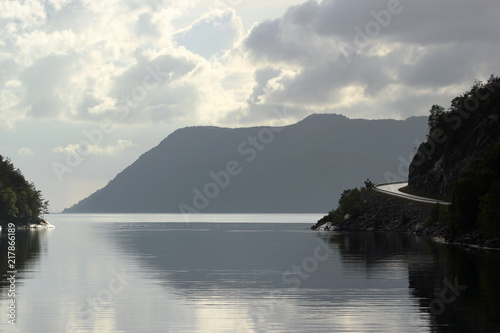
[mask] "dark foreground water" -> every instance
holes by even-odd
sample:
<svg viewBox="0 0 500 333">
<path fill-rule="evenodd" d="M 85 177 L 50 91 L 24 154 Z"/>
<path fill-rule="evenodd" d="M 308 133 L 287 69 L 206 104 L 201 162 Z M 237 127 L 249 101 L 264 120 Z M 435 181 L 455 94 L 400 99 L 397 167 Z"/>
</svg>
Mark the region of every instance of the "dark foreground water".
<svg viewBox="0 0 500 333">
<path fill-rule="evenodd" d="M 500 332 L 500 255 L 494 252 L 476 251 L 434 243 L 411 235 L 364 233 L 347 234 L 314 232 L 307 229 L 320 216 L 310 215 L 203 215 L 188 223 L 177 215 L 50 215 L 48 219 L 58 227 L 52 231 L 16 231 L 16 264 L 15 283 L 9 280 L 7 232 L 3 229 L 0 247 L 0 268 L 2 275 L 0 286 L 0 332 L 333 332 Z"/>
</svg>

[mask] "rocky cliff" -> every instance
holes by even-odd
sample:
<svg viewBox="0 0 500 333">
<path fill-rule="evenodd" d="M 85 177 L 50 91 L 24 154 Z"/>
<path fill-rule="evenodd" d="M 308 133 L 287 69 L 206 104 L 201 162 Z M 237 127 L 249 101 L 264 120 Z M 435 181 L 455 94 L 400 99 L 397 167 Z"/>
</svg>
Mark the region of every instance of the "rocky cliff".
<svg viewBox="0 0 500 333">
<path fill-rule="evenodd" d="M 447 111 L 439 105 L 433 105 L 428 121 L 429 131 L 427 139 L 419 148 L 410 166 L 409 175 L 409 191 L 431 197 L 449 196 L 452 204 L 448 206 L 421 204 L 375 192 L 371 188 L 371 182 L 365 182 L 365 187 L 346 190 L 342 193 L 337 209 L 331 211 L 313 226 L 313 230 L 382 231 L 412 232 L 434 237 L 442 237 L 449 242 L 486 247 L 500 248 L 500 212 L 498 205 L 500 198 L 500 78 L 491 76 L 487 83 L 476 82 L 469 91 L 454 99 Z"/>
<path fill-rule="evenodd" d="M 373 190 L 362 188 L 359 193 L 354 204 L 350 205 L 343 205 L 330 214 L 340 214 L 342 222 L 337 223 L 332 215 L 328 215 L 318 221 L 316 225 L 311 228 L 314 230 L 364 231 L 414 232 L 417 233 L 423 232 L 425 228 L 424 222 L 431 217 L 434 205 L 425 203 L 416 202 L 380 193 Z"/>
<path fill-rule="evenodd" d="M 454 185 L 464 171 L 470 164 L 472 160 L 479 158 L 483 154 L 490 144 L 500 138 L 500 83 L 498 78 L 491 77 L 489 81 L 485 84 L 478 82 L 467 92 L 453 100 L 450 108 L 446 111 L 442 109 L 431 116 L 429 120 L 430 131 L 426 142 L 421 144 L 409 168 L 409 187 L 420 192 L 450 196 Z"/>
</svg>

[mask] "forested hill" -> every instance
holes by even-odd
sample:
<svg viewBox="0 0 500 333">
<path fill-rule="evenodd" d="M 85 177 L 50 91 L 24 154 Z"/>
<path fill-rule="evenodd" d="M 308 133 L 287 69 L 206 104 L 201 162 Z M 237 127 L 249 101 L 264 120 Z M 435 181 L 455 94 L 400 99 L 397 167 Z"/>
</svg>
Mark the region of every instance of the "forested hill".
<svg viewBox="0 0 500 333">
<path fill-rule="evenodd" d="M 368 177 L 374 181 L 387 181 L 384 176 L 387 172 L 398 173 L 401 156 L 408 156 L 415 146 L 415 140 L 425 139 L 426 117 L 413 117 L 403 121 L 349 119 L 343 116 L 331 114 L 319 114 L 310 116 L 295 124 L 283 127 L 222 128 L 214 127 L 193 127 L 177 130 L 120 173 L 103 188 L 64 212 L 107 212 L 232 213 L 264 213 L 321 212 L 330 208 L 338 199 L 342 189 L 358 184 Z"/>
<path fill-rule="evenodd" d="M 492 76 L 486 83 L 476 81 L 470 90 L 453 99 L 450 106 L 446 109 L 439 105 L 433 105 L 428 119 L 429 131 L 426 142 L 422 144 L 412 162 L 409 172 L 409 187 L 422 192 L 450 196 L 455 184 L 474 159 L 480 158 L 491 145 L 500 138 L 500 78 Z"/>
<path fill-rule="evenodd" d="M 48 201 L 44 201 L 43 197 L 40 191 L 35 188 L 34 184 L 27 181 L 19 169 L 16 169 L 10 160 L 0 155 L 0 224 L 4 226 L 11 222 L 17 225 L 39 224 L 42 220 L 38 217 L 42 211 L 47 209 L 48 205 Z"/>
<path fill-rule="evenodd" d="M 451 196 L 452 204 L 449 210 L 448 224 L 452 233 L 457 234 L 478 231 L 491 237 L 500 237 L 500 210 L 498 206 L 500 202 L 500 78 L 492 75 L 486 83 L 476 81 L 470 90 L 455 98 L 447 109 L 438 105 L 433 106 L 428 120 L 429 130 L 427 141 L 421 145 L 410 166 L 409 183 L 410 188 L 421 192 Z"/>
<path fill-rule="evenodd" d="M 492 75 L 485 83 L 476 81 L 470 89 L 452 100 L 450 107 L 446 108 L 439 105 L 432 105 L 428 119 L 428 137 L 419 147 L 409 167 L 409 188 L 405 190 L 421 196 L 451 200 L 451 205 L 432 205 L 413 202 L 372 191 L 370 182 L 361 188 L 352 188 L 344 191 L 336 209 L 332 210 L 312 228 L 335 229 L 357 231 L 369 230 L 404 231 L 436 237 L 443 237 L 450 242 L 490 247 L 500 248 L 500 78 Z"/>
</svg>

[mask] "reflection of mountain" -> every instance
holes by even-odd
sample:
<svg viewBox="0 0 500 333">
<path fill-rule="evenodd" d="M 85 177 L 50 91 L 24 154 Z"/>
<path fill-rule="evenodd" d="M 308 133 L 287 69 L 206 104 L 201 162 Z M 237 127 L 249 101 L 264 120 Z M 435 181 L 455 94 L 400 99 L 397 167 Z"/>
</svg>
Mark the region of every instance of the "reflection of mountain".
<svg viewBox="0 0 500 333">
<path fill-rule="evenodd" d="M 157 222 L 158 229 L 153 232 L 135 232 L 131 238 L 124 238 L 118 237 L 117 241 L 126 249 L 132 253 L 141 255 L 148 264 L 159 269 L 159 274 L 163 274 L 163 278 L 187 293 L 193 290 L 211 290 L 215 292 L 223 288 L 232 288 L 239 289 L 287 287 L 282 280 L 281 273 L 291 269 L 292 265 L 297 264 L 293 258 L 302 257 L 302 253 L 310 255 L 308 245 L 303 243 L 304 237 L 303 232 L 281 230 L 286 225 L 260 225 L 258 230 L 250 230 L 247 225 L 230 224 L 210 225 L 194 223 L 183 225 L 177 223 L 175 229 L 171 229 Z M 313 279 L 302 285 L 314 287 L 322 283 L 318 280 Z M 292 249 L 288 244 L 297 244 Z"/>
<path fill-rule="evenodd" d="M 190 300 L 233 302 L 244 299 L 257 299 L 265 301 L 275 292 L 281 295 L 279 307 L 297 301 L 294 306 L 318 307 L 323 315 L 329 315 L 335 320 L 340 319 L 343 312 L 359 314 L 393 307 L 394 317 L 389 317 L 400 325 L 417 324 L 406 331 L 460 332 L 500 331 L 500 326 L 495 326 L 495 321 L 500 314 L 500 290 L 495 287 L 500 267 L 500 256 L 482 252 L 474 252 L 451 246 L 435 243 L 427 239 L 405 234 L 371 233 L 312 233 L 287 224 L 172 224 L 156 223 L 136 225 L 130 224 L 111 234 L 120 247 L 138 260 L 153 280 L 172 288 L 181 297 Z M 298 266 L 311 265 L 317 247 L 332 249 L 332 255 L 308 273 L 302 270 L 307 277 L 300 280 L 300 286 L 295 287 L 283 279 L 284 273 Z M 430 307 L 440 299 L 440 293 L 447 288 L 446 280 L 455 285 L 455 277 L 458 284 L 468 286 L 452 302 L 446 303 L 442 313 L 434 313 Z M 419 313 L 415 318 L 400 318 L 413 313 Z M 286 275 L 289 280 L 300 275 Z M 446 301 L 454 295 L 446 293 Z"/>
<path fill-rule="evenodd" d="M 467 249 L 435 243 L 429 240 L 409 235 L 390 234 L 384 233 L 351 233 L 326 235 L 330 243 L 337 244 L 344 261 L 365 262 L 367 272 L 390 268 L 386 267 L 386 262 L 394 262 L 390 259 L 397 257 L 408 265 L 408 273 L 409 287 L 413 296 L 418 300 L 422 313 L 430 316 L 432 332 L 479 332 L 500 331 L 500 325 L 498 319 L 500 315 L 500 288 L 498 288 L 498 277 L 500 273 L 500 255 L 483 251 L 475 252 Z"/>
<path fill-rule="evenodd" d="M 16 280 L 23 278 L 23 271 L 33 263 L 38 260 L 43 246 L 43 237 L 45 232 L 51 232 L 48 230 L 24 230 L 20 229 L 16 230 L 15 237 L 16 244 L 15 261 L 17 274 L 16 275 Z M 0 240 L 0 274 L 3 278 L 8 270 L 10 271 L 7 260 L 8 252 L 8 247 L 7 230 L 4 228 L 1 233 Z M 9 283 L 6 279 L 2 278 L 0 281 L 0 289 L 2 292 L 7 290 Z M 18 282 L 15 288 L 19 287 Z"/>
</svg>

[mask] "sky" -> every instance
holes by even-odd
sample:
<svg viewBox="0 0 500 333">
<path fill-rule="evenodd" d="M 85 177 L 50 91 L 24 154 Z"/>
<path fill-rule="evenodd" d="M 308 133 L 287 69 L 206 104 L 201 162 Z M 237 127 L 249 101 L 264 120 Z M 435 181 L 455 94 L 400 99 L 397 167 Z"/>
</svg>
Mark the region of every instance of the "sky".
<svg viewBox="0 0 500 333">
<path fill-rule="evenodd" d="M 336 113 L 352 118 L 379 119 L 383 118 L 402 119 L 412 116 L 426 115 L 433 104 L 448 106 L 451 99 L 468 89 L 476 79 L 484 81 L 492 74 L 500 75 L 500 5 L 497 0 L 363 0 L 310 0 L 197 0 L 181 1 L 159 0 L 80 0 L 2 1 L 0 5 L 0 154 L 9 158 L 50 202 L 50 211 L 57 212 L 72 205 L 105 185 L 118 173 L 178 128 L 203 125 L 209 126 L 240 127 L 294 123 L 313 113 Z M 277 119 L 275 110 L 281 110 L 281 119 Z"/>
</svg>

